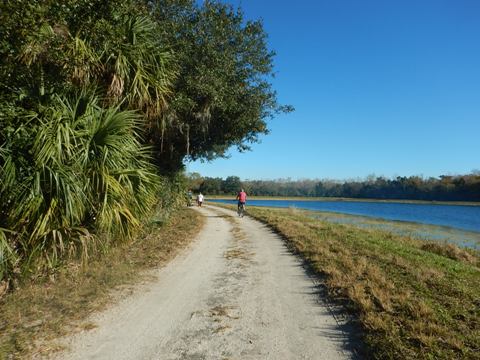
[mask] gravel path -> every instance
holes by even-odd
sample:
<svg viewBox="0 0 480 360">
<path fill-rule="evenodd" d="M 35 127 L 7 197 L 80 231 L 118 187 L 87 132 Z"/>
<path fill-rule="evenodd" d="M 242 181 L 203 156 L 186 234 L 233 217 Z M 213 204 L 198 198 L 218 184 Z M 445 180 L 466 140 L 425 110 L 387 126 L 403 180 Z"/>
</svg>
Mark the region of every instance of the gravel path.
<svg viewBox="0 0 480 360">
<path fill-rule="evenodd" d="M 208 206 L 197 210 L 207 217 L 206 225 L 190 249 L 157 272 L 158 280 L 142 286 L 136 292 L 105 312 L 97 315 L 91 320 L 99 326 L 92 330 L 83 332 L 65 340 L 70 351 L 58 355 L 59 359 L 227 359 L 352 359 L 354 355 L 347 349 L 348 337 L 327 306 L 319 301 L 317 288 L 302 266 L 301 262 L 287 250 L 282 240 L 261 223 L 247 217 L 239 218 L 231 211 Z"/>
</svg>

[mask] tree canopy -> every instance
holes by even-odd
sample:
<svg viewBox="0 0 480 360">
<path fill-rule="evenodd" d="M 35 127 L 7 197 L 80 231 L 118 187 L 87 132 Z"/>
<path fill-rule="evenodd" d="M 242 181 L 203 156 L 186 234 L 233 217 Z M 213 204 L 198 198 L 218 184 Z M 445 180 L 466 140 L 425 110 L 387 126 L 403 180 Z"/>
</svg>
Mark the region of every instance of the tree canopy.
<svg viewBox="0 0 480 360">
<path fill-rule="evenodd" d="M 110 1 L 87 0 L 55 2 L 10 0 L 2 3 L 0 29 L 1 38 L 0 53 L 1 97 L 4 111 L 38 110 L 38 105 L 47 103 L 53 94 L 73 92 L 79 89 L 92 89 L 110 105 L 121 104 L 121 109 L 133 109 L 143 114 L 144 142 L 155 147 L 154 156 L 159 167 L 165 170 L 179 170 L 185 160 L 210 159 L 224 155 L 229 147 L 236 146 L 242 151 L 249 149 L 249 144 L 258 140 L 258 135 L 268 133 L 266 120 L 277 112 L 290 111 L 292 107 L 279 105 L 270 82 L 273 75 L 273 53 L 267 46 L 267 36 L 260 21 L 245 21 L 241 10 L 217 1 L 207 1 L 200 5 L 192 0 L 160 0 L 154 1 L 132 0 Z"/>
<path fill-rule="evenodd" d="M 178 163 L 186 157 L 190 160 L 205 159 L 210 160 L 219 156 L 224 156 L 227 149 L 232 146 L 236 146 L 242 151 L 249 149 L 248 143 L 257 141 L 259 135 L 268 133 L 266 120 L 277 112 L 293 110 L 288 106 L 281 106 L 277 103 L 276 95 L 269 82 L 273 74 L 273 52 L 267 48 L 267 36 L 260 21 L 245 21 L 240 9 L 235 10 L 229 5 L 214 1 L 206 1 L 203 6 L 198 6 L 195 1 L 184 1 L 160 0 L 153 4 L 153 15 L 160 25 L 163 43 L 168 44 L 177 57 L 178 75 L 173 87 L 173 94 L 167 110 L 160 121 L 160 134 L 151 136 L 159 149 L 160 159 L 170 158 L 173 164 Z M 158 135 L 161 140 L 158 145 Z"/>
<path fill-rule="evenodd" d="M 0 280 L 31 267 L 35 258 L 51 267 L 65 253 L 86 252 L 90 247 L 103 246 L 113 239 L 129 238 L 148 215 L 162 193 L 161 203 L 165 205 L 180 199 L 184 184 L 177 176 L 185 161 L 223 156 L 229 147 L 236 146 L 243 151 L 262 134 L 268 133 L 267 120 L 276 113 L 292 109 L 278 105 L 271 83 L 274 53 L 267 46 L 267 36 L 260 21 L 246 21 L 241 11 L 219 1 L 169 0 L 31 0 L 4 0 L 0 4 Z"/>
</svg>

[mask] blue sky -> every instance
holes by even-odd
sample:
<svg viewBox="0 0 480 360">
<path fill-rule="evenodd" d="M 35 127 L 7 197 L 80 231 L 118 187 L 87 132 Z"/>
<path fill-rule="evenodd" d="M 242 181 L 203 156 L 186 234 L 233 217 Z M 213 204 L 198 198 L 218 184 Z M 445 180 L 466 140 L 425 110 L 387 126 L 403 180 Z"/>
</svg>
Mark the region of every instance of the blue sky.
<svg viewBox="0 0 480 360">
<path fill-rule="evenodd" d="M 195 162 L 187 164 L 187 171 L 214 177 L 239 176 L 243 179 L 308 178 L 323 178 L 344 179 L 362 177 L 372 174 L 390 177 L 415 175 L 432 176 L 467 173 L 480 166 L 480 1 L 454 0 L 298 0 L 294 2 L 283 0 L 230 0 L 231 4 L 242 7 L 247 19 L 263 19 L 264 27 L 269 36 L 269 47 L 276 51 L 275 66 L 276 76 L 272 82 L 281 104 L 292 104 L 297 111 L 269 121 L 270 135 L 261 138 L 261 144 L 254 144 L 252 152 L 240 154 L 232 149 L 230 159 L 218 159 L 210 163 Z"/>
</svg>

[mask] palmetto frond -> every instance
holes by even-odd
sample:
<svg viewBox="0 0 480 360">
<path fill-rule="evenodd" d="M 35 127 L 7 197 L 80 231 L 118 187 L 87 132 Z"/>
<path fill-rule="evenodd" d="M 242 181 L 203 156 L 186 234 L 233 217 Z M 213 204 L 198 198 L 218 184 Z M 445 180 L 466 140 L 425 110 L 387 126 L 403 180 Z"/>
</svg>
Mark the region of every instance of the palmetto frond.
<svg viewBox="0 0 480 360">
<path fill-rule="evenodd" d="M 121 111 L 117 107 L 103 110 L 96 116 L 86 117 L 88 131 L 85 135 L 88 151 L 81 156 L 82 160 L 86 165 L 86 170 L 92 193 L 96 194 L 96 198 L 91 200 L 98 204 L 97 222 L 101 230 L 107 233 L 118 233 L 123 236 L 129 236 L 131 232 L 151 210 L 156 199 L 155 191 L 159 183 L 155 170 L 150 163 L 147 149 L 140 144 L 138 131 L 139 117 L 134 111 Z"/>
<path fill-rule="evenodd" d="M 9 193 L 15 185 L 16 181 L 16 169 L 14 164 L 12 160 L 12 155 L 7 150 L 0 146 L 0 196 L 4 199 L 6 199 L 2 196 Z"/>
<path fill-rule="evenodd" d="M 158 42 L 156 34 L 156 24 L 148 18 L 137 16 L 127 16 L 124 18 L 123 33 L 119 35 L 126 39 L 119 47 L 115 44 L 111 43 L 104 53 L 106 57 L 103 61 L 110 74 L 111 80 L 108 89 L 108 95 L 117 101 L 125 97 L 130 108 L 143 111 L 149 119 L 158 116 L 167 107 L 167 98 L 171 92 L 171 85 L 177 74 L 174 68 L 174 63 L 172 54 L 164 49 Z"/>
<path fill-rule="evenodd" d="M 0 263 L 9 254 L 10 244 L 8 240 L 11 236 L 3 227 L 18 234 L 20 239 L 17 248 L 20 254 L 45 254 L 47 263 L 53 262 L 68 250 L 78 249 L 86 255 L 90 241 L 95 241 L 88 229 L 96 230 L 113 240 L 132 236 L 142 221 L 152 210 L 157 199 L 156 194 L 160 182 L 151 163 L 148 149 L 140 145 L 139 116 L 135 111 L 122 111 L 119 107 L 101 108 L 97 98 L 83 93 L 74 98 L 57 97 L 51 105 L 38 115 L 36 120 L 40 124 L 31 150 L 33 161 L 31 171 L 10 198 L 11 206 L 1 215 L 7 215 L 5 222 L 0 223 Z M 0 192 L 2 196 L 15 186 L 15 168 L 10 155 L 5 149 L 0 149 Z"/>
<path fill-rule="evenodd" d="M 15 267 L 18 260 L 18 256 L 16 253 L 12 243 L 10 240 L 12 234 L 12 231 L 5 229 L 0 227 L 0 281 L 4 279 L 5 275 L 9 272 Z"/>
<path fill-rule="evenodd" d="M 72 38 L 71 37 L 66 50 L 67 60 L 64 66 L 69 69 L 69 72 L 73 82 L 85 87 L 89 85 L 97 76 L 101 74 L 103 65 L 100 61 L 101 55 L 94 50 L 88 43 L 87 41 L 77 36 L 76 36 Z"/>
<path fill-rule="evenodd" d="M 20 53 L 19 60 L 27 65 L 31 65 L 38 62 L 42 57 L 48 55 L 49 51 L 49 43 L 54 39 L 55 35 L 54 29 L 48 24 L 43 24 L 37 32 L 32 33 L 30 39 L 23 48 L 22 52 Z"/>
</svg>

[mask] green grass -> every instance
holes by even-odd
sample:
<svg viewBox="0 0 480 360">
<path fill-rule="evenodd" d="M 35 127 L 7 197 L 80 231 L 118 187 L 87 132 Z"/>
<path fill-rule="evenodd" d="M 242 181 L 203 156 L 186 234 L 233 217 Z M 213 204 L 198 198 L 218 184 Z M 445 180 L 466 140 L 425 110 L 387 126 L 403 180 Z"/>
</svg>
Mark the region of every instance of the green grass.
<svg viewBox="0 0 480 360">
<path fill-rule="evenodd" d="M 288 246 L 305 258 L 316 272 L 324 278 L 331 298 L 342 303 L 347 311 L 352 313 L 364 329 L 364 339 L 370 356 L 379 359 L 480 359 L 480 258 L 478 252 L 450 245 L 424 241 L 412 237 L 397 235 L 391 232 L 328 222 L 313 218 L 309 212 L 290 209 L 257 208 L 249 206 L 247 210 L 248 214 L 266 223 L 285 237 Z"/>
<path fill-rule="evenodd" d="M 387 220 L 379 218 L 374 218 L 366 216 L 353 215 L 322 211 L 316 211 L 307 214 L 312 217 L 324 221 L 345 224 L 349 224 L 364 228 L 375 228 L 392 232 L 396 234 L 410 236 L 420 238 L 426 240 L 433 240 L 452 243 L 460 246 L 480 249 L 480 233 L 463 230 L 446 226 L 432 225 L 427 224 L 403 221 Z"/>
<path fill-rule="evenodd" d="M 55 343 L 55 339 L 68 333 L 95 327 L 95 325 L 85 320 L 90 313 L 103 309 L 115 299 L 115 293 L 123 293 L 133 290 L 135 284 L 149 279 L 142 271 L 163 265 L 190 242 L 204 221 L 197 212 L 186 209 L 172 215 L 167 224 L 161 225 L 157 222 L 152 222 L 142 235 L 137 237 L 135 241 L 110 249 L 108 253 L 91 260 L 86 267 L 82 267 L 81 262 L 70 262 L 48 277 L 43 277 L 24 284 L 18 289 L 0 299 L 0 359 L 32 358 L 36 355 L 44 355 L 59 349 Z"/>
</svg>

